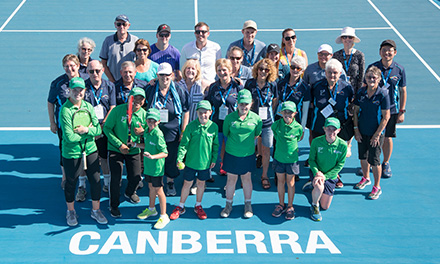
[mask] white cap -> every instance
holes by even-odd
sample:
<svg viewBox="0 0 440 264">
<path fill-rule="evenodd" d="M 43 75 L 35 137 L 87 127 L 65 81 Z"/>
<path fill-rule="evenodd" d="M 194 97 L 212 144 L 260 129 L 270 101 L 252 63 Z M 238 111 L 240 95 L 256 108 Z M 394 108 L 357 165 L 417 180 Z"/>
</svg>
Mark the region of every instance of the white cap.
<svg viewBox="0 0 440 264">
<path fill-rule="evenodd" d="M 165 62 L 164 62 L 160 64 L 157 71 L 157 75 L 161 74 L 165 74 L 168 75 L 172 73 L 173 72 L 172 67 L 169 63 Z"/>
<path fill-rule="evenodd" d="M 318 49 L 318 53 L 324 51 L 326 51 L 332 54 L 333 54 L 333 50 L 331 46 L 327 44 L 322 44 Z"/>
</svg>

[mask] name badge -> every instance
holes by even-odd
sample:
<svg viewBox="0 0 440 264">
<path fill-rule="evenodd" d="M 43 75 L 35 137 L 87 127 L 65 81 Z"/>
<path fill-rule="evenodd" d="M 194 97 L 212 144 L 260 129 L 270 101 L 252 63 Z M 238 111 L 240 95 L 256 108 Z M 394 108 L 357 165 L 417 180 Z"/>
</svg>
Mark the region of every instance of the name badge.
<svg viewBox="0 0 440 264">
<path fill-rule="evenodd" d="M 163 108 L 163 104 L 159 101 L 157 101 L 155 105 L 159 110 Z"/>
<path fill-rule="evenodd" d="M 331 104 L 333 106 L 337 105 L 336 104 L 336 101 L 332 98 L 331 97 L 328 101 L 330 105 Z"/>
<path fill-rule="evenodd" d="M 325 118 L 329 117 L 334 112 L 333 108 L 329 103 L 325 108 L 321 110 L 321 113 L 324 117 Z"/>
<path fill-rule="evenodd" d="M 168 109 L 161 109 L 160 112 L 160 117 L 161 123 L 167 123 L 168 121 Z"/>
<path fill-rule="evenodd" d="M 277 108 L 277 113 L 275 113 L 279 116 L 282 116 L 281 112 L 282 104 L 283 103 L 279 103 L 278 107 Z"/>
<path fill-rule="evenodd" d="M 387 82 L 386 84 L 381 87 L 388 90 L 390 86 L 389 82 L 388 84 Z"/>
<path fill-rule="evenodd" d="M 221 120 L 225 120 L 225 118 L 228 114 L 228 109 L 225 105 L 221 105 L 219 111 L 219 119 Z"/>
<path fill-rule="evenodd" d="M 95 105 L 94 110 L 96 115 L 99 121 L 100 120 L 104 119 L 104 109 L 102 105 L 100 104 L 96 106 Z"/>
<path fill-rule="evenodd" d="M 262 120 L 266 120 L 268 118 L 267 115 L 268 108 L 266 107 L 259 107 L 259 115 Z"/>
</svg>

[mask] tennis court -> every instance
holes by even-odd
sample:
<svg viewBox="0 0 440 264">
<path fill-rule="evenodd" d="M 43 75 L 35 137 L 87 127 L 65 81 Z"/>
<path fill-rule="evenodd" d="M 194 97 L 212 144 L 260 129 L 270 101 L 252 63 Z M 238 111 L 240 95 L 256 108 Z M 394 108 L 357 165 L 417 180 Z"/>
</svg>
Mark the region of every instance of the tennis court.
<svg viewBox="0 0 440 264">
<path fill-rule="evenodd" d="M 270 262 L 325 263 L 440 263 L 440 254 L 437 246 L 440 242 L 440 212 L 436 203 L 439 193 L 434 177 L 440 168 L 437 153 L 440 148 L 440 116 L 437 109 L 440 92 L 440 53 L 435 51 L 439 41 L 440 1 L 434 0 L 408 1 L 378 0 L 330 1 L 260 1 L 210 1 L 206 0 L 153 2 L 139 1 L 107 1 L 5 0 L 0 3 L 0 32 L 2 96 L 0 100 L 0 178 L 2 185 L 0 197 L 0 263 L 67 263 L 112 262 L 199 263 L 266 263 Z M 225 202 L 223 187 L 227 177 L 215 176 L 215 183 L 209 183 L 202 203 L 209 218 L 201 222 L 192 211 L 195 197 L 190 196 L 187 201 L 188 212 L 161 231 L 151 229 L 156 219 L 138 220 L 135 216 L 144 209 L 148 201 L 146 187 L 138 191 L 142 203 L 134 205 L 125 200 L 120 207 L 123 217 L 115 220 L 108 212 L 108 196 L 103 194 L 100 205 L 109 221 L 109 225 L 98 225 L 90 216 L 91 200 L 75 204 L 80 224 L 73 228 L 66 226 L 64 194 L 60 187 L 61 175 L 57 137 L 48 130 L 47 98 L 50 82 L 63 73 L 61 59 L 65 54 L 77 52 L 77 41 L 82 37 L 92 38 L 98 44 L 91 58 L 97 59 L 103 39 L 114 32 L 113 20 L 120 13 L 126 14 L 132 23 L 129 32 L 154 43 L 157 25 L 168 23 L 172 30 L 171 44 L 179 49 L 194 39 L 193 28 L 196 21 L 205 21 L 212 31 L 209 39 L 220 44 L 224 55 L 228 44 L 242 37 L 241 26 L 245 20 L 252 19 L 258 23 L 257 39 L 267 43 L 281 43 L 281 31 L 288 27 L 295 28 L 298 37 L 297 46 L 307 52 L 309 63 L 317 61 L 316 51 L 320 44 L 329 43 L 335 51 L 343 47 L 333 42 L 344 26 L 352 26 L 362 41 L 354 46 L 364 53 L 367 65 L 379 59 L 379 45 L 383 39 L 395 39 L 398 53 L 395 60 L 406 68 L 408 98 L 405 122 L 398 127 L 392 159 L 393 178 L 382 180 L 383 193 L 378 201 L 367 200 L 369 189 L 357 190 L 352 188 L 361 179 L 354 174 L 359 164 L 356 154 L 349 158 L 341 174 L 346 187 L 336 191 L 331 208 L 322 213 L 323 222 L 314 222 L 309 218 L 310 194 L 302 192 L 301 187 L 306 182 L 308 171 L 301 166 L 300 180 L 297 184 L 294 203 L 296 218 L 292 221 L 272 217 L 271 213 L 278 200 L 275 184 L 268 190 L 263 190 L 259 181 L 261 170 L 256 170 L 253 175 L 254 190 L 252 198 L 255 216 L 250 219 L 242 218 L 243 196 L 239 183 L 231 218 L 221 219 L 219 214 Z M 308 155 L 308 143 L 304 140 L 299 144 L 301 165 Z M 178 204 L 180 196 L 167 197 L 168 214 Z M 182 184 L 181 176 L 176 184 L 179 195 Z M 353 153 L 358 153 L 354 143 Z"/>
</svg>

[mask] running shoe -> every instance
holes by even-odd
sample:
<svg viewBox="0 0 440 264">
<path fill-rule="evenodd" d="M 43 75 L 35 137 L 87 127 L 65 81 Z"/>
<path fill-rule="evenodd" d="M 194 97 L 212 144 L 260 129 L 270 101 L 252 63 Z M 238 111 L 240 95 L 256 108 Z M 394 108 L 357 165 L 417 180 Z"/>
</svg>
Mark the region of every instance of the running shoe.
<svg viewBox="0 0 440 264">
<path fill-rule="evenodd" d="M 293 207 L 289 207 L 286 209 L 286 213 L 285 218 L 287 220 L 291 220 L 295 218 L 295 212 Z"/>
<path fill-rule="evenodd" d="M 175 220 L 181 216 L 179 215 L 183 215 L 186 211 L 186 209 L 179 206 L 176 206 L 172 213 L 171 212 L 170 218 L 171 220 Z"/>
<path fill-rule="evenodd" d="M 378 187 L 373 186 L 372 192 L 368 195 L 368 198 L 374 200 L 378 199 L 379 197 L 382 193 L 382 192 L 381 188 L 376 188 Z"/>
<path fill-rule="evenodd" d="M 223 170 L 222 166 L 223 168 L 223 163 L 220 163 L 220 172 L 219 170 L 220 175 L 224 176 L 227 175 L 227 172 Z"/>
<path fill-rule="evenodd" d="M 113 218 L 118 218 L 122 217 L 122 214 L 121 214 L 119 209 L 117 208 L 115 208 L 109 207 L 110 213 Z"/>
<path fill-rule="evenodd" d="M 224 218 L 230 217 L 229 216 L 232 210 L 232 203 L 230 202 L 226 202 L 225 208 L 221 211 L 220 216 Z"/>
<path fill-rule="evenodd" d="M 163 229 L 170 221 L 169 217 L 167 216 L 169 215 L 164 215 L 160 217 L 154 226 L 155 229 Z"/>
<path fill-rule="evenodd" d="M 81 186 L 79 187 L 78 188 L 78 189 L 75 200 L 78 202 L 84 202 L 86 200 L 86 196 L 87 192 L 85 187 Z"/>
<path fill-rule="evenodd" d="M 78 220 L 77 222 L 78 215 L 77 217 L 76 212 L 75 210 L 69 211 L 71 210 L 67 210 L 66 218 L 67 222 L 68 225 L 72 227 L 78 225 Z"/>
<path fill-rule="evenodd" d="M 109 191 L 109 186 L 104 184 L 102 190 L 103 192 L 108 193 Z"/>
<path fill-rule="evenodd" d="M 134 204 L 138 204 L 140 202 L 140 198 L 139 197 L 136 193 L 135 191 L 131 196 L 130 194 L 130 196 L 125 193 L 124 192 L 124 196 L 128 199 L 129 199 L 130 202 Z"/>
<path fill-rule="evenodd" d="M 272 216 L 275 217 L 280 217 L 282 214 L 283 213 L 286 211 L 286 206 L 276 205 L 274 211 L 272 212 Z"/>
<path fill-rule="evenodd" d="M 155 207 L 153 210 L 149 210 L 148 206 L 143 212 L 137 215 L 137 218 L 140 219 L 146 219 L 151 216 L 156 216 L 158 213 Z"/>
<path fill-rule="evenodd" d="M 322 217 L 319 209 L 318 206 L 312 205 L 311 208 L 311 219 L 315 221 L 321 221 L 322 219 Z"/>
<path fill-rule="evenodd" d="M 385 163 L 383 163 L 382 166 L 382 178 L 388 178 L 392 177 L 392 173 L 391 168 L 389 162 Z"/>
<path fill-rule="evenodd" d="M 253 212 L 252 208 L 251 203 L 252 202 L 248 201 L 246 203 L 245 201 L 244 212 L 244 217 L 247 218 L 251 218 L 253 216 Z"/>
<path fill-rule="evenodd" d="M 338 180 L 338 181 L 335 186 L 335 188 L 340 189 L 344 187 L 344 185 L 340 178 L 339 174 L 337 178 Z"/>
<path fill-rule="evenodd" d="M 101 210 L 97 209 L 99 210 L 94 211 L 93 209 L 91 212 L 91 218 L 95 220 L 100 224 L 104 224 L 103 225 L 108 223 L 107 219 L 106 218 L 103 214 Z"/>
<path fill-rule="evenodd" d="M 168 182 L 167 185 L 167 190 L 166 195 L 169 196 L 175 196 L 177 194 L 176 190 L 174 186 L 174 182 Z"/>
<path fill-rule="evenodd" d="M 197 206 L 195 206 L 194 211 L 197 214 L 198 218 L 202 220 L 207 219 L 207 216 L 201 205 Z"/>
<path fill-rule="evenodd" d="M 367 179 L 363 177 L 362 178 L 360 182 L 356 184 L 354 188 L 356 189 L 360 189 L 361 190 L 365 188 L 366 186 L 371 185 L 371 183 L 370 179 Z"/>
<path fill-rule="evenodd" d="M 304 192 L 308 192 L 312 191 L 313 187 L 311 180 L 307 181 L 303 186 L 302 189 Z"/>
</svg>

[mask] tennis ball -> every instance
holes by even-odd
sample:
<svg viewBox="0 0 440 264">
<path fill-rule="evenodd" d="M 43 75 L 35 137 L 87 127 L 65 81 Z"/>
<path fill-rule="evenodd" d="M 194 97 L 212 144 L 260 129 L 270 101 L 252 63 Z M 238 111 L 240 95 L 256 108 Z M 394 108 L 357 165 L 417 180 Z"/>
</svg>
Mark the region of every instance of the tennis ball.
<svg viewBox="0 0 440 264">
<path fill-rule="evenodd" d="M 185 168 L 185 164 L 183 162 L 179 162 L 177 165 L 177 166 L 179 170 L 183 170 Z"/>
</svg>

